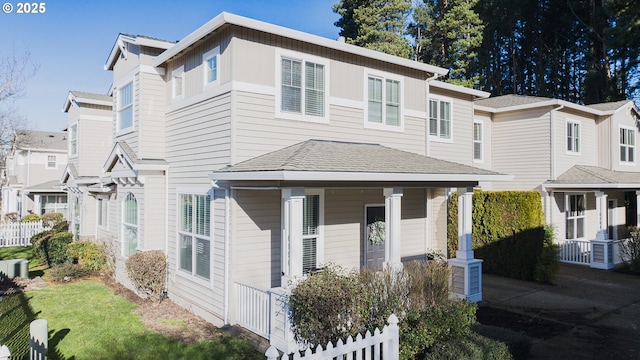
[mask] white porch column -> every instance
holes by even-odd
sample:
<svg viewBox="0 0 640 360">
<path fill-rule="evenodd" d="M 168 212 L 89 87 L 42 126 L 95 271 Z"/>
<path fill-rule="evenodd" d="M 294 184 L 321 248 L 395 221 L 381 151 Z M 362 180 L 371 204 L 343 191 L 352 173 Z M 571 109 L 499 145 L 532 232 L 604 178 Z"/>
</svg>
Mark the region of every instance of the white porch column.
<svg viewBox="0 0 640 360">
<path fill-rule="evenodd" d="M 608 236 L 607 232 L 608 226 L 607 211 L 608 213 L 607 195 L 603 192 L 595 192 L 596 202 L 596 211 L 598 222 L 598 229 L 596 235 L 596 240 L 607 240 Z"/>
<path fill-rule="evenodd" d="M 455 258 L 449 260 L 452 272 L 452 292 L 456 297 L 465 298 L 472 302 L 478 302 L 482 300 L 482 260 L 474 258 L 474 252 L 472 249 L 472 204 L 473 188 L 458 188 L 458 249 Z"/>
<path fill-rule="evenodd" d="M 286 188 L 282 190 L 283 206 L 282 217 L 281 252 L 282 250 L 281 262 L 282 272 L 281 287 L 287 287 L 291 279 L 302 276 L 302 250 L 303 218 L 303 201 L 305 196 L 305 192 L 304 188 Z"/>
<path fill-rule="evenodd" d="M 34 213 L 41 215 L 42 215 L 41 210 L 41 196 L 39 195 L 34 195 Z"/>
<path fill-rule="evenodd" d="M 543 209 L 545 216 L 545 222 L 546 224 L 550 224 L 552 223 L 551 216 L 551 199 L 552 195 L 549 191 L 545 191 L 544 195 L 543 204 Z"/>
<path fill-rule="evenodd" d="M 403 188 L 384 188 L 385 204 L 385 265 L 390 265 L 394 267 L 402 267 L 400 251 L 401 227 L 401 198 L 403 195 Z"/>
</svg>

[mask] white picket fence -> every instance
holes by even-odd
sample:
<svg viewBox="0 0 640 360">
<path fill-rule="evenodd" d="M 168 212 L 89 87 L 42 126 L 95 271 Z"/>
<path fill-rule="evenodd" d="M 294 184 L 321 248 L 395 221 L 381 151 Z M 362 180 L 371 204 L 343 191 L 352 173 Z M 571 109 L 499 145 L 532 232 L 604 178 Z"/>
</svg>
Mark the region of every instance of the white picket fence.
<svg viewBox="0 0 640 360">
<path fill-rule="evenodd" d="M 265 354 L 267 360 L 323 360 L 327 359 L 336 360 L 395 360 L 399 359 L 399 338 L 398 319 L 393 313 L 388 320 L 388 324 L 381 330 L 377 328 L 373 334 L 367 332 L 364 337 L 359 333 L 354 340 L 350 335 L 346 341 L 339 340 L 335 346 L 330 341 L 325 347 L 319 346 L 314 350 L 308 347 L 304 349 L 301 348 L 288 354 L 280 354 L 276 347 L 271 345 Z"/>
<path fill-rule="evenodd" d="M 18 223 L 4 223 L 0 224 L 0 247 L 26 246 L 30 246 L 31 244 L 30 240 L 32 236 L 49 228 L 44 226 L 43 221 L 38 222 Z"/>
<path fill-rule="evenodd" d="M 45 319 L 38 319 L 30 322 L 30 340 L 29 359 L 34 360 L 46 360 L 48 355 L 48 321 Z M 5 345 L 0 345 L 0 360 L 11 360 L 11 350 Z"/>
</svg>

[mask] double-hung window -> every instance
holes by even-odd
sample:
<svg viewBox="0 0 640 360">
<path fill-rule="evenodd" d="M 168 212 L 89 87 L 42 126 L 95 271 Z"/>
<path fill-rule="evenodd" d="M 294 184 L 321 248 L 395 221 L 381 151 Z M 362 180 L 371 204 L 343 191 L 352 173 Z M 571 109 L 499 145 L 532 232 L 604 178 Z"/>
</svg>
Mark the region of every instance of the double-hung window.
<svg viewBox="0 0 640 360">
<path fill-rule="evenodd" d="M 390 79 L 383 76 L 371 75 L 367 75 L 367 125 L 378 125 L 390 128 L 400 128 L 402 125 L 401 104 L 402 100 L 401 95 L 401 81 L 396 79 Z"/>
<path fill-rule="evenodd" d="M 122 131 L 133 127 L 133 82 L 131 82 L 118 89 L 117 112 L 117 131 Z"/>
<path fill-rule="evenodd" d="M 47 158 L 47 166 L 45 166 L 49 169 L 53 169 L 57 168 L 57 159 L 56 155 L 48 155 Z"/>
<path fill-rule="evenodd" d="M 580 144 L 581 146 L 580 124 L 579 122 L 567 120 L 566 124 L 567 128 L 566 132 L 567 136 L 567 152 L 572 153 L 579 154 L 581 150 Z"/>
<path fill-rule="evenodd" d="M 210 212 L 211 200 L 210 195 L 204 194 L 179 194 L 178 200 L 179 218 L 178 247 L 179 245 L 179 269 L 189 274 L 208 281 L 210 278 L 212 253 L 210 227 Z"/>
<path fill-rule="evenodd" d="M 108 215 L 108 199 L 102 198 L 98 198 L 97 201 L 97 218 L 98 226 L 102 227 L 106 227 L 108 225 L 107 221 Z"/>
<path fill-rule="evenodd" d="M 77 156 L 78 152 L 77 141 L 77 124 L 75 124 L 70 127 L 69 146 L 69 153 L 70 157 L 72 157 Z"/>
<path fill-rule="evenodd" d="M 635 129 L 630 127 L 620 127 L 619 141 L 620 153 L 620 163 L 635 163 Z"/>
<path fill-rule="evenodd" d="M 129 256 L 135 253 L 138 247 L 138 206 L 136 197 L 132 193 L 128 193 L 123 204 L 123 246 L 123 252 L 125 256 Z"/>
<path fill-rule="evenodd" d="M 279 87 L 277 94 L 279 101 L 276 116 L 291 119 L 323 122 L 327 121 L 328 104 L 327 100 L 328 78 L 328 66 L 326 60 L 297 53 L 278 52 L 278 62 L 277 75 L 279 79 Z"/>
<path fill-rule="evenodd" d="M 179 99 L 184 98 L 184 66 L 174 69 L 172 73 L 172 99 Z"/>
<path fill-rule="evenodd" d="M 483 123 L 478 121 L 474 121 L 473 126 L 473 151 L 474 161 L 482 162 L 483 158 Z"/>
<path fill-rule="evenodd" d="M 586 215 L 586 208 L 585 210 L 586 199 L 584 194 L 570 194 L 566 196 L 566 240 L 578 239 L 582 239 L 585 237 Z"/>
<path fill-rule="evenodd" d="M 219 84 L 220 56 L 219 47 L 217 47 L 205 53 L 203 56 L 204 82 L 204 86 L 215 85 Z"/>
<path fill-rule="evenodd" d="M 429 133 L 432 138 L 447 140 L 452 140 L 452 101 L 448 99 L 430 98 L 429 101 Z"/>
</svg>

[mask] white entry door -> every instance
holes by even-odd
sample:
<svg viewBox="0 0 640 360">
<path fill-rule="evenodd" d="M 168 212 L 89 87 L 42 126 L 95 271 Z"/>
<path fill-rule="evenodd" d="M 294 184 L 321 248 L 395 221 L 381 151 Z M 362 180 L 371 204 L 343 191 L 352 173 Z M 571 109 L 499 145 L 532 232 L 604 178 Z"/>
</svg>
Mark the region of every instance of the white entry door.
<svg viewBox="0 0 640 360">
<path fill-rule="evenodd" d="M 364 248 L 365 252 L 365 266 L 371 268 L 382 269 L 385 259 L 385 209 L 384 205 L 365 205 L 365 216 L 364 239 L 365 244 Z"/>
</svg>

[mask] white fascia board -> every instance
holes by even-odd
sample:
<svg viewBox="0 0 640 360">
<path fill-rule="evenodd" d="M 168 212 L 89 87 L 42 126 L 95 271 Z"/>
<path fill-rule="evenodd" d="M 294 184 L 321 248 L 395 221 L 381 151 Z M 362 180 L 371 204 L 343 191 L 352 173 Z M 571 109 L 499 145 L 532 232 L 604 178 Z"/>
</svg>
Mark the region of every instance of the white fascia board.
<svg viewBox="0 0 640 360">
<path fill-rule="evenodd" d="M 449 71 L 443 68 L 395 56 L 318 36 L 260 21 L 224 12 L 222 12 L 211 20 L 187 36 L 172 47 L 158 56 L 153 60 L 152 65 L 156 67 L 160 66 L 173 57 L 186 49 L 210 33 L 216 30 L 225 24 L 229 24 L 288 38 L 328 48 L 378 60 L 435 74 L 446 75 Z"/>
<path fill-rule="evenodd" d="M 70 91 L 65 101 L 62 111 L 64 113 L 68 112 L 71 106 L 77 107 L 77 104 L 73 103 L 75 102 L 75 96 Z"/>
<path fill-rule="evenodd" d="M 563 100 L 553 99 L 549 100 L 507 107 L 497 108 L 475 104 L 474 109 L 477 110 L 493 113 L 502 113 L 537 108 L 543 107 L 560 106 L 595 115 L 602 116 L 611 115 L 613 111 L 602 111 Z"/>
<path fill-rule="evenodd" d="M 210 180 L 261 180 L 284 181 L 365 181 L 369 182 L 373 181 L 382 182 L 394 181 L 401 182 L 411 181 L 434 182 L 439 181 L 446 182 L 469 181 L 510 181 L 514 177 L 510 175 L 493 174 L 489 175 L 467 174 L 418 174 L 396 173 L 375 173 L 353 172 L 324 172 L 302 171 L 250 171 L 248 172 L 232 172 L 210 173 Z"/>
<path fill-rule="evenodd" d="M 176 44 L 173 42 L 165 41 L 157 39 L 152 39 L 138 36 L 134 37 L 131 37 L 120 33 L 112 49 L 104 66 L 104 70 L 112 70 L 115 63 L 120 52 L 120 49 L 124 42 L 130 43 L 136 45 L 156 48 L 163 49 L 169 49 Z"/>
<path fill-rule="evenodd" d="M 439 89 L 446 90 L 454 92 L 461 93 L 473 96 L 477 98 L 488 98 L 491 94 L 488 92 L 483 91 L 465 87 L 463 86 L 451 84 L 440 81 L 433 81 L 429 83 L 430 87 L 438 88 Z"/>
<path fill-rule="evenodd" d="M 627 184 L 625 183 L 614 183 L 592 184 L 588 184 L 578 183 L 572 184 L 566 183 L 568 184 L 542 184 L 542 188 L 545 190 L 550 189 L 573 190 L 578 189 L 595 189 L 593 190 L 602 189 L 628 189 L 633 188 L 640 189 L 640 183 Z"/>
</svg>

